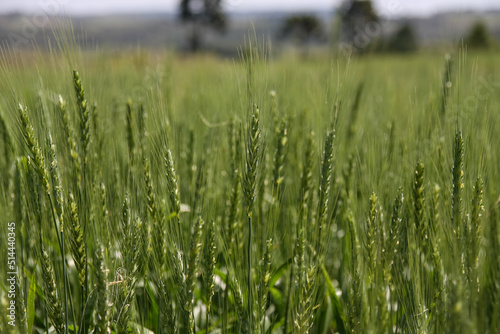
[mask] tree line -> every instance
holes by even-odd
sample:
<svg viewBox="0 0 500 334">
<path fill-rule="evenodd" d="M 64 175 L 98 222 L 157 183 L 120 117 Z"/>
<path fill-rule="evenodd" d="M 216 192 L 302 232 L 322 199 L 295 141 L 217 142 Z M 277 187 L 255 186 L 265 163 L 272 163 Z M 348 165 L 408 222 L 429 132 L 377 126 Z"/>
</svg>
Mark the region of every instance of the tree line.
<svg viewBox="0 0 500 334">
<path fill-rule="evenodd" d="M 383 29 L 388 22 L 382 19 L 375 10 L 371 0 L 344 0 L 337 14 L 337 24 L 332 38 L 341 50 L 359 54 L 374 52 L 386 52 L 409 53 L 418 50 L 418 38 L 414 28 L 409 21 L 404 21 L 388 36 L 384 36 Z M 179 17 L 182 23 L 188 27 L 188 34 L 186 41 L 191 52 L 201 51 L 203 47 L 203 36 L 207 29 L 220 33 L 226 32 L 228 25 L 227 14 L 225 10 L 225 2 L 221 0 L 180 0 L 179 7 Z M 287 17 L 282 23 L 277 36 L 280 40 L 287 40 L 301 48 L 306 48 L 311 44 L 328 42 L 328 35 L 323 23 L 317 16 L 310 14 L 297 14 Z M 463 39 L 464 43 L 473 48 L 489 48 L 492 44 L 492 39 L 485 24 L 481 22 L 477 22 Z"/>
</svg>

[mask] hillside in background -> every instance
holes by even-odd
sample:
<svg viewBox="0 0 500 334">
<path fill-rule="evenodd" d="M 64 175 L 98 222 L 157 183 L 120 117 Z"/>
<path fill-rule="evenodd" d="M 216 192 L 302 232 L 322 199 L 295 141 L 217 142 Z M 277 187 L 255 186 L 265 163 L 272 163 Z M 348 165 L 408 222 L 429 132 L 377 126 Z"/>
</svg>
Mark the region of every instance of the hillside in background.
<svg viewBox="0 0 500 334">
<path fill-rule="evenodd" d="M 140 46 L 149 48 L 185 50 L 187 46 L 186 38 L 189 34 L 189 28 L 184 25 L 172 14 L 157 13 L 159 14 L 73 17 L 72 21 L 76 35 L 85 40 L 87 45 L 108 48 L 128 48 Z M 457 44 L 475 22 L 480 21 L 485 23 L 496 40 L 500 40 L 500 11 L 479 13 L 475 12 L 443 13 L 423 18 L 399 18 L 385 21 L 382 36 L 390 34 L 404 22 L 410 22 L 416 33 L 420 45 L 425 47 L 429 46 Z M 279 39 L 279 32 L 282 22 L 291 14 L 287 12 L 267 12 L 261 13 L 230 14 L 229 25 L 225 34 L 218 34 L 207 29 L 203 37 L 204 49 L 225 55 L 234 55 L 238 46 L 242 45 L 245 36 L 255 34 L 259 37 L 264 36 L 270 40 L 276 52 L 291 43 Z M 52 19 L 53 23 L 41 27 L 34 24 L 30 16 L 19 14 L 0 15 L 0 40 L 3 45 L 15 43 L 22 47 L 28 47 L 34 40 L 39 45 L 46 45 L 47 36 L 52 36 L 51 26 L 58 26 L 69 20 L 61 18 Z M 312 12 L 322 21 L 329 38 L 334 32 L 334 14 L 326 12 Z M 331 37 L 316 46 L 328 47 Z"/>
</svg>

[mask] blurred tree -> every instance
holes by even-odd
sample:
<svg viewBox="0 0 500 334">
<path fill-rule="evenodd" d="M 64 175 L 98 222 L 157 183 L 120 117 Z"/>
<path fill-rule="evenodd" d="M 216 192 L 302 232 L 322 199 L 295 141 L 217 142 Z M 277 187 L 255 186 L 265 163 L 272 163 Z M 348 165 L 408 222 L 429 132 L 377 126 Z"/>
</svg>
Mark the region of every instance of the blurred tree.
<svg viewBox="0 0 500 334">
<path fill-rule="evenodd" d="M 280 30 L 279 35 L 282 38 L 287 38 L 291 39 L 299 46 L 304 47 L 313 41 L 321 41 L 324 37 L 324 32 L 322 24 L 320 20 L 316 16 L 312 15 L 295 15 L 289 17 L 284 21 Z"/>
<path fill-rule="evenodd" d="M 390 37 L 387 47 L 387 51 L 393 52 L 404 53 L 414 52 L 417 48 L 417 40 L 412 27 L 407 21 Z"/>
<path fill-rule="evenodd" d="M 491 44 L 491 39 L 488 30 L 486 26 L 483 22 L 476 22 L 469 32 L 465 39 L 465 44 L 470 47 L 477 49 L 483 48 L 488 48 Z"/>
<path fill-rule="evenodd" d="M 340 39 L 342 43 L 350 45 L 355 51 L 362 52 L 367 50 L 370 45 L 380 37 L 382 28 L 380 23 L 380 19 L 374 10 L 370 0 L 346 0 L 342 6 L 340 16 L 341 20 L 340 33 Z"/>
<path fill-rule="evenodd" d="M 192 52 L 196 52 L 201 48 L 202 36 L 202 27 L 210 27 L 219 32 L 225 32 L 227 22 L 225 14 L 222 8 L 222 0 L 180 0 L 180 19 L 185 23 L 190 24 L 189 48 Z"/>
</svg>

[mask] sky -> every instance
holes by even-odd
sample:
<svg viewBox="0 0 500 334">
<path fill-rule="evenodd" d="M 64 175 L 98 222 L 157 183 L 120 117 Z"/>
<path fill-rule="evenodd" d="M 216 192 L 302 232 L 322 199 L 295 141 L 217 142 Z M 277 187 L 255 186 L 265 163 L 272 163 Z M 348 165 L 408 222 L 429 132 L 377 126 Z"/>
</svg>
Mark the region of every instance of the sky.
<svg viewBox="0 0 500 334">
<path fill-rule="evenodd" d="M 0 13 L 5 13 L 18 11 L 36 13 L 40 14 L 46 12 L 52 14 L 61 14 L 68 13 L 74 15 L 123 13 L 158 12 L 176 12 L 180 0 L 54 0 L 0 0 Z M 470 10 L 488 10 L 495 9 L 500 10 L 500 0 L 406 0 L 373 0 L 375 7 L 382 16 L 424 16 L 447 10 L 461 11 Z M 322 10 L 330 10 L 338 6 L 343 0 L 224 0 L 226 10 L 234 12 L 282 10 L 291 11 Z"/>
</svg>

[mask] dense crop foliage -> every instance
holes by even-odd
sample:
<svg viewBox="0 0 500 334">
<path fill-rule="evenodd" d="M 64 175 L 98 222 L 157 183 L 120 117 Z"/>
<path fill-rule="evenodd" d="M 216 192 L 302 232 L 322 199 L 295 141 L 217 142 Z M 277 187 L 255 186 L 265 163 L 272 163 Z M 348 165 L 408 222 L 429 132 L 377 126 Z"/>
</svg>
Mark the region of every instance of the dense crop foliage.
<svg viewBox="0 0 500 334">
<path fill-rule="evenodd" d="M 5 312 L 0 313 L 0 332 L 111 333 L 487 333 L 499 333 L 500 295 L 500 89 L 497 58 L 489 54 L 459 55 L 446 59 L 429 54 L 397 58 L 328 59 L 321 57 L 302 60 L 268 58 L 260 48 L 247 47 L 240 61 L 228 62 L 208 57 L 184 59 L 174 55 L 155 55 L 144 52 L 88 54 L 66 46 L 64 56 L 57 54 L 29 56 L 5 53 L 1 69 L 0 136 L 1 283 L 0 302 L 3 310 L 8 307 L 7 258 L 8 222 L 15 222 L 17 266 L 15 328 Z"/>
</svg>

